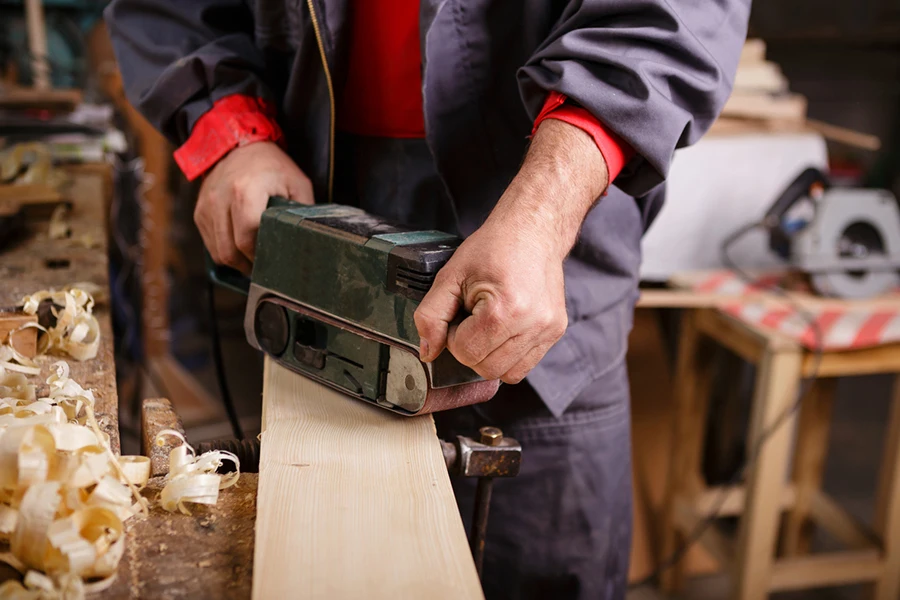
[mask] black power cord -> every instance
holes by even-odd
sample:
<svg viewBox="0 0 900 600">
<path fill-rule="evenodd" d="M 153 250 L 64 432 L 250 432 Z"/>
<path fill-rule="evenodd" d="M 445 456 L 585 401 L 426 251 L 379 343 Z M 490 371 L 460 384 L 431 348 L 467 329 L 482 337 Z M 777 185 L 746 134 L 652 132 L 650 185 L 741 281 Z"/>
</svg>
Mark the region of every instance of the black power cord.
<svg viewBox="0 0 900 600">
<path fill-rule="evenodd" d="M 220 331 L 218 321 L 215 300 L 215 287 L 212 281 L 207 279 L 207 293 L 208 297 L 213 356 L 218 384 L 226 412 L 235 438 L 243 441 L 245 438 L 230 391 L 225 373 Z"/>
<path fill-rule="evenodd" d="M 807 322 L 813 334 L 814 340 L 813 350 L 814 362 L 804 390 L 799 393 L 796 401 L 788 407 L 760 434 L 743 465 L 735 471 L 720 491 L 709 514 L 695 526 L 693 530 L 673 553 L 659 564 L 654 571 L 642 579 L 629 585 L 629 590 L 643 587 L 652 583 L 664 572 L 678 563 L 687 552 L 720 517 L 720 514 L 732 488 L 742 482 L 748 470 L 756 461 L 765 443 L 798 411 L 811 392 L 820 368 L 824 352 L 824 345 L 823 333 L 815 316 L 798 303 L 784 288 L 776 284 L 764 285 L 748 274 L 735 263 L 729 253 L 730 248 L 739 240 L 752 231 L 767 228 L 763 222 L 755 222 L 742 227 L 730 235 L 723 241 L 720 251 L 722 263 L 739 277 L 748 286 L 771 292 L 785 300 L 797 314 Z"/>
</svg>

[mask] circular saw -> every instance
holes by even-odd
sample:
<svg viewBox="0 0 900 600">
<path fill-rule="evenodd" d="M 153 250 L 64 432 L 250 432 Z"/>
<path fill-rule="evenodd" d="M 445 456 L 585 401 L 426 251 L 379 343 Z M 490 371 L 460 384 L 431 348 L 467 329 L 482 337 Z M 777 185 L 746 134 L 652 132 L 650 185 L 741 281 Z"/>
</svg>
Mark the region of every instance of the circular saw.
<svg viewBox="0 0 900 600">
<path fill-rule="evenodd" d="M 810 168 L 799 175 L 767 212 L 764 223 L 770 235 L 769 241 L 771 249 L 796 268 L 808 274 L 815 290 L 826 296 L 858 299 L 872 297 L 900 288 L 900 207 L 895 196 L 887 190 L 831 187 L 822 171 Z M 806 214 L 799 208 L 806 205 Z"/>
</svg>

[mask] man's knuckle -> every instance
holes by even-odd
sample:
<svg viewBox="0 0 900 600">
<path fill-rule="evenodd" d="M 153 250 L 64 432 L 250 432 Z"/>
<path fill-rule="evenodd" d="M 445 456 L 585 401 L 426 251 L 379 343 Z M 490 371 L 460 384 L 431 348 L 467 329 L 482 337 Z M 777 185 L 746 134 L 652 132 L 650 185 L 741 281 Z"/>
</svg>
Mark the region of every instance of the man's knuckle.
<svg viewBox="0 0 900 600">
<path fill-rule="evenodd" d="M 252 236 L 243 235 L 236 238 L 236 242 L 237 248 L 240 252 L 246 255 L 252 254 L 255 249 L 255 238 Z"/>
<path fill-rule="evenodd" d="M 481 362 L 473 350 L 473 343 L 471 339 L 463 340 L 462 341 L 456 338 L 452 342 L 451 351 L 458 361 L 465 366 L 474 367 Z"/>
<path fill-rule="evenodd" d="M 516 319 L 520 319 L 528 316 L 531 311 L 532 313 L 532 302 L 523 294 L 512 294 L 507 302 L 507 304 L 511 318 Z"/>
<path fill-rule="evenodd" d="M 498 378 L 501 374 L 497 374 L 495 368 L 482 366 L 476 366 L 474 369 L 477 374 L 486 380 L 493 380 Z"/>
<path fill-rule="evenodd" d="M 249 180 L 241 175 L 240 177 L 236 177 L 230 182 L 229 189 L 230 194 L 232 195 L 234 199 L 240 201 L 244 196 L 244 192 L 249 185 Z"/>
<path fill-rule="evenodd" d="M 239 250 L 235 247 L 220 247 L 218 253 L 220 263 L 233 267 L 238 267 L 241 263 L 242 256 Z"/>
<path fill-rule="evenodd" d="M 514 372 L 510 372 L 503 374 L 500 378 L 504 383 L 509 384 L 518 384 L 524 379 L 525 375 L 519 371 Z"/>
<path fill-rule="evenodd" d="M 461 352 L 469 363 L 477 363 L 482 359 L 479 341 L 473 338 L 469 338 L 461 344 Z"/>
<path fill-rule="evenodd" d="M 555 315 L 548 328 L 550 335 L 556 340 L 562 337 L 565 333 L 567 329 L 567 319 L 564 314 L 563 316 Z"/>
</svg>

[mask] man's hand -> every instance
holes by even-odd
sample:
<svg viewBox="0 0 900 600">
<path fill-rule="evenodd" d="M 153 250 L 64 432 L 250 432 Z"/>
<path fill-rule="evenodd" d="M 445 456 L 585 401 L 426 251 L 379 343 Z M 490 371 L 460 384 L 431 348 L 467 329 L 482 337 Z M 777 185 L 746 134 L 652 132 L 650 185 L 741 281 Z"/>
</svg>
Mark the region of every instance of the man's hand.
<svg viewBox="0 0 900 600">
<path fill-rule="evenodd" d="M 564 333 L 567 325 L 562 263 L 574 243 L 584 217 L 609 184 L 606 162 L 591 138 L 581 130 L 564 122 L 550 119 L 540 125 L 521 169 L 481 228 L 464 241 L 447 264 L 438 272 L 434 284 L 414 314 L 421 341 L 420 354 L 423 360 L 433 361 L 445 347 L 463 364 L 472 368 L 485 379 L 500 379 L 507 383 L 519 383 Z M 469 315 L 460 321 L 455 320 L 462 310 Z"/>
<path fill-rule="evenodd" d="M 256 142 L 233 150 L 214 166 L 203 181 L 194 213 L 194 218 L 207 249 L 216 263 L 231 266 L 247 274 L 251 270 L 260 218 L 270 196 L 279 195 L 304 204 L 314 204 L 312 184 L 298 166 L 273 142 Z"/>
</svg>

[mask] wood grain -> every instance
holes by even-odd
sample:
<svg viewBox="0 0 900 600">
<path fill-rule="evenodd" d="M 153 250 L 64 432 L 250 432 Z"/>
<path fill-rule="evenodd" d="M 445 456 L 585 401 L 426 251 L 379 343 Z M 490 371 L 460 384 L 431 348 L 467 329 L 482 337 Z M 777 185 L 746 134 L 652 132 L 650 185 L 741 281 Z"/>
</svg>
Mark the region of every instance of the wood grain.
<svg viewBox="0 0 900 600">
<path fill-rule="evenodd" d="M 253 598 L 391 598 L 466 599 L 483 597 L 431 417 L 402 418 L 358 402 L 291 372 L 266 359 L 263 400 L 265 418 L 260 467 L 253 587 Z"/>
</svg>

